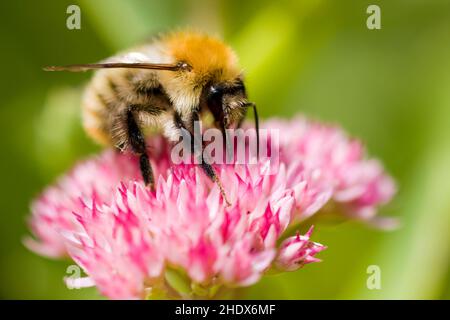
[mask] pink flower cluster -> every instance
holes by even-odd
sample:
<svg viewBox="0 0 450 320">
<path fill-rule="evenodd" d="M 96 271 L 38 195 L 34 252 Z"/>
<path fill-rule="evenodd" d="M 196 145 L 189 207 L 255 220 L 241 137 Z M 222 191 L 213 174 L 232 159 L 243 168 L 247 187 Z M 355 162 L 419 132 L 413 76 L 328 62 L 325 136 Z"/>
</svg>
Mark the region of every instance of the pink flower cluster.
<svg viewBox="0 0 450 320">
<path fill-rule="evenodd" d="M 362 220 L 377 227 L 388 229 L 396 227 L 397 223 L 396 219 L 376 216 L 378 207 L 388 203 L 396 192 L 396 186 L 392 178 L 384 172 L 382 164 L 377 159 L 367 159 L 364 146 L 359 140 L 350 138 L 343 130 L 335 126 L 326 125 L 308 120 L 302 117 L 297 117 L 289 121 L 273 119 L 264 123 L 263 127 L 268 129 L 273 128 L 280 128 L 279 146 L 280 162 L 289 164 L 291 168 L 299 166 L 309 173 L 319 190 L 331 190 L 329 200 L 338 205 L 341 213 L 347 217 Z"/>
<path fill-rule="evenodd" d="M 232 206 L 225 205 L 217 185 L 212 183 L 197 166 L 188 164 L 170 165 L 170 147 L 160 137 L 149 140 L 152 163 L 157 178 L 156 191 L 152 192 L 142 184 L 136 158 L 107 150 L 99 156 L 81 163 L 55 185 L 49 188 L 34 202 L 30 222 L 35 238 L 26 240 L 27 246 L 40 254 L 55 257 L 69 255 L 89 275 L 89 283 L 95 284 L 102 294 L 111 298 L 200 297 L 214 297 L 223 288 L 252 285 L 267 271 L 293 271 L 308 263 L 320 261 L 314 256 L 326 247 L 310 240 L 312 228 L 304 235 L 287 236 L 285 231 L 322 209 L 328 203 L 339 203 L 345 215 L 373 221 L 378 206 L 389 201 L 395 191 L 394 183 L 383 171 L 378 162 L 366 159 L 361 144 L 348 138 L 341 130 L 314 123 L 299 118 L 292 121 L 273 120 L 265 123 L 263 127 L 281 130 L 279 145 L 279 169 L 273 173 L 267 160 L 254 165 L 238 164 L 215 166 Z M 189 290 L 178 290 L 177 281 L 184 281 Z"/>
</svg>

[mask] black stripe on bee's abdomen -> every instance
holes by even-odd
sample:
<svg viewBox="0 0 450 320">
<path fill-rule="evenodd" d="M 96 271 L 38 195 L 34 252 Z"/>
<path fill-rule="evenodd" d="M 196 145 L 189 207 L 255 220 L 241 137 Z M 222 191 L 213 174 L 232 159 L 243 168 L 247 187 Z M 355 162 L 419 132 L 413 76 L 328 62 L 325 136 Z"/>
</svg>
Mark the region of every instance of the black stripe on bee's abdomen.
<svg viewBox="0 0 450 320">
<path fill-rule="evenodd" d="M 140 101 L 147 101 L 144 103 L 140 103 L 142 107 L 148 114 L 156 116 L 160 114 L 164 111 L 171 107 L 171 103 L 169 98 L 166 94 L 163 88 L 159 85 L 155 87 L 146 87 L 141 85 L 137 85 L 135 89 L 136 94 L 141 97 Z"/>
<path fill-rule="evenodd" d="M 113 110 L 116 104 L 110 101 L 108 101 L 102 93 L 97 93 L 97 97 L 101 104 L 108 110 Z"/>
<path fill-rule="evenodd" d="M 154 95 L 165 95 L 164 91 L 162 87 L 155 77 L 149 76 L 149 78 L 143 78 L 132 72 L 128 72 L 125 76 L 127 80 L 131 87 L 133 87 L 135 93 L 139 95 L 147 95 L 145 96 Z"/>
<path fill-rule="evenodd" d="M 118 86 L 117 85 L 112 79 L 108 78 L 108 85 L 115 96 L 117 97 L 119 94 Z"/>
<path fill-rule="evenodd" d="M 161 86 L 155 87 L 148 87 L 140 85 L 137 85 L 135 89 L 135 92 L 140 95 L 151 96 L 160 96 L 165 95 Z"/>
<path fill-rule="evenodd" d="M 149 105 L 147 106 L 142 106 L 142 109 L 146 111 L 144 112 L 149 115 L 156 116 L 160 115 L 165 109 L 157 106 L 155 105 Z"/>
<path fill-rule="evenodd" d="M 142 112 L 150 116 L 157 116 L 161 114 L 165 109 L 155 105 L 132 104 L 127 108 L 131 111 L 136 112 Z"/>
</svg>

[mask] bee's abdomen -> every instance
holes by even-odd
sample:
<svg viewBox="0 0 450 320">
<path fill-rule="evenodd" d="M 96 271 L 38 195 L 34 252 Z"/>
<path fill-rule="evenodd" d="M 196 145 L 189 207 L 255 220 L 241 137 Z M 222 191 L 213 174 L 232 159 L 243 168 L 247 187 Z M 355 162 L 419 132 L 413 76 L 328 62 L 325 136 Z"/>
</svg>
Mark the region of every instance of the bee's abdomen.
<svg viewBox="0 0 450 320">
<path fill-rule="evenodd" d="M 101 73 L 97 73 L 93 78 L 87 87 L 84 94 L 82 105 L 82 119 L 84 128 L 87 134 L 96 142 L 102 145 L 111 145 L 112 143 L 111 137 L 108 126 L 108 117 L 114 107 L 116 96 L 107 88 L 109 79 Z"/>
<path fill-rule="evenodd" d="M 125 70 L 104 70 L 97 72 L 86 89 L 83 102 L 83 110 L 82 114 L 84 127 L 88 135 L 97 142 L 103 145 L 110 145 L 121 146 L 127 143 L 127 135 L 126 124 L 124 120 L 124 116 L 130 107 L 141 110 L 137 120 L 141 126 L 155 126 L 159 125 L 161 115 L 170 108 L 171 104 L 169 99 L 165 93 L 154 73 Z"/>
</svg>

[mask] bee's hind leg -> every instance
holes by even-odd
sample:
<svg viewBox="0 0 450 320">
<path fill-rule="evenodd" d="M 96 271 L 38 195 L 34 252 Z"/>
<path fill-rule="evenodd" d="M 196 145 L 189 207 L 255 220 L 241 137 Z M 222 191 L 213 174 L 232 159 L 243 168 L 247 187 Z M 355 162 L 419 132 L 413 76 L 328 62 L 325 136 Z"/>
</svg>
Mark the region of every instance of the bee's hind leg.
<svg viewBox="0 0 450 320">
<path fill-rule="evenodd" d="M 138 111 L 131 105 L 127 110 L 126 116 L 128 136 L 128 142 L 134 154 L 139 155 L 140 168 L 143 180 L 145 184 L 154 190 L 154 177 L 152 168 L 146 148 L 145 138 L 140 128 L 136 119 L 136 114 Z"/>
</svg>

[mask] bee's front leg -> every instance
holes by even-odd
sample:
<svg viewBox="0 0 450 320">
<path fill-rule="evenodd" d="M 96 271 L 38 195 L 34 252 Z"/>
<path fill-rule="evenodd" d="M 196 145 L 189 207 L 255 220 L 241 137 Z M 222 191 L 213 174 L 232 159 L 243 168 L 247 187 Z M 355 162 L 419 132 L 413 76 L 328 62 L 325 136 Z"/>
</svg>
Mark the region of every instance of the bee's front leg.
<svg viewBox="0 0 450 320">
<path fill-rule="evenodd" d="M 210 163 L 210 161 L 204 157 L 203 150 L 196 150 L 193 145 L 191 149 L 193 154 L 198 160 L 200 162 L 200 166 L 205 173 L 213 182 L 217 184 L 224 200 L 227 206 L 230 206 L 231 204 L 228 199 L 222 184 L 216 172 Z M 182 120 L 181 116 L 175 111 L 174 117 L 174 121 L 176 126 L 179 130 L 183 130 L 183 132 L 189 134 L 192 142 L 194 144 L 195 138 L 192 132 L 190 131 Z M 196 112 L 194 112 L 191 118 L 191 122 L 190 127 L 194 128 L 196 121 L 199 121 L 199 114 Z"/>
</svg>

